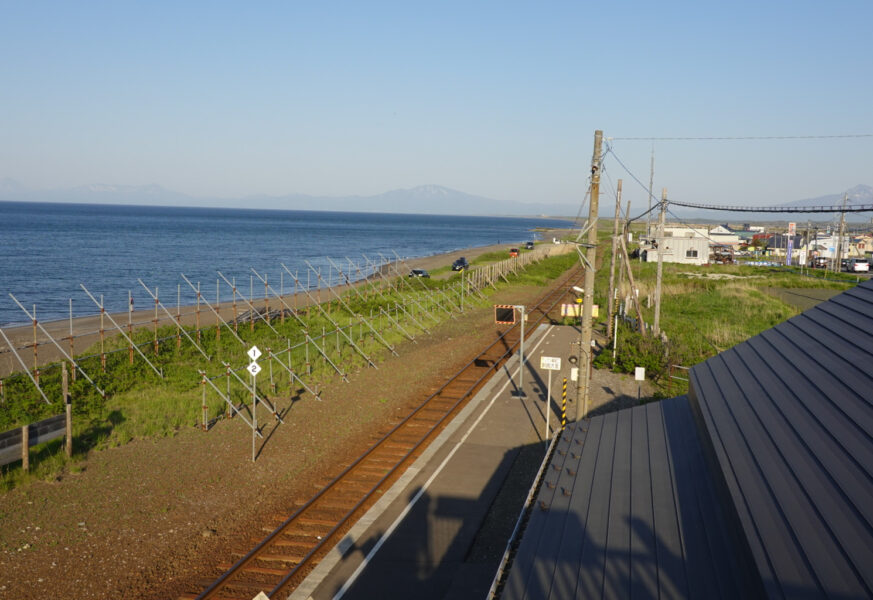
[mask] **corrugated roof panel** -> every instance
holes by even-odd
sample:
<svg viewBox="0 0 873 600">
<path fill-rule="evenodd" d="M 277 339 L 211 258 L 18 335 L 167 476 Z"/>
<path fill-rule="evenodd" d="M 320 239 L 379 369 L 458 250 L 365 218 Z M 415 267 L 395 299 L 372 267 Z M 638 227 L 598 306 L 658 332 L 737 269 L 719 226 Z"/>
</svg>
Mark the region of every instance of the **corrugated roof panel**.
<svg viewBox="0 0 873 600">
<path fill-rule="evenodd" d="M 761 576 L 771 596 L 827 595 L 841 597 L 869 597 L 873 592 L 873 379 L 870 372 L 873 347 L 873 282 L 868 281 L 691 369 L 691 396 L 700 412 L 723 485 L 729 493 Z"/>
<path fill-rule="evenodd" d="M 501 597 L 511 599 L 614 598 L 729 598 L 761 596 L 756 575 L 742 572 L 747 565 L 733 539 L 706 465 L 688 399 L 684 397 L 605 415 L 579 424 L 579 428 L 589 428 L 583 444 L 559 442 L 537 501 L 547 501 L 548 511 L 535 504 Z"/>
</svg>

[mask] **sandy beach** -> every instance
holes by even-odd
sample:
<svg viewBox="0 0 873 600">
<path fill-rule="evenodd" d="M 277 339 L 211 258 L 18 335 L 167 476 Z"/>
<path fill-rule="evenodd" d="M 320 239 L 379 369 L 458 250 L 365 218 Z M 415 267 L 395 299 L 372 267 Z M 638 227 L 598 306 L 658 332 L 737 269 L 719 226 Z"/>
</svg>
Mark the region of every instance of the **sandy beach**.
<svg viewBox="0 0 873 600">
<path fill-rule="evenodd" d="M 54 342 L 70 355 L 80 354 L 100 341 L 101 318 L 99 314 L 74 317 L 72 322 L 68 319 L 40 322 L 35 333 L 32 324 L 5 328 L 3 331 L 15 347 L 20 358 L 29 369 L 55 363 L 65 358 Z M 129 321 L 134 330 L 146 328 L 162 327 L 177 322 L 177 307 L 171 297 L 163 307 L 135 310 L 131 312 L 107 312 L 103 319 L 102 329 L 107 340 L 120 333 L 113 321 L 126 333 Z M 510 248 L 522 246 L 526 240 L 515 241 L 465 249 L 424 257 L 406 259 L 383 266 L 383 273 L 387 276 L 400 274 L 405 275 L 414 267 L 430 271 L 446 266 L 462 256 L 471 261 L 481 255 L 493 252 L 505 252 L 507 257 Z M 225 321 L 232 321 L 235 312 L 239 316 L 251 310 L 245 300 L 238 298 L 235 310 L 232 302 L 224 301 L 218 306 L 205 290 L 198 315 L 195 305 L 183 305 L 178 314 L 178 321 L 184 326 L 195 327 L 199 321 L 201 327 L 214 326 L 218 321 L 215 312 Z M 271 294 L 265 301 L 262 293 L 251 302 L 259 310 L 266 306 L 271 310 L 278 310 L 286 306 L 295 310 L 306 307 L 315 302 L 326 302 L 334 296 L 327 288 L 311 289 L 308 296 L 302 291 L 284 294 L 281 299 Z M 22 369 L 21 363 L 2 338 L 0 338 L 0 378 Z M 544 230 L 538 232 L 544 243 L 551 242 L 552 237 L 566 235 L 570 230 Z M 334 285 L 331 289 L 340 294 L 347 290 L 347 285 Z M 70 343 L 71 325 L 73 339 L 72 352 Z M 351 285 L 364 285 L 363 280 Z M 42 329 L 55 341 L 49 339 Z M 34 342 L 37 352 L 34 356 Z M 290 287 L 286 281 L 286 289 Z"/>
</svg>

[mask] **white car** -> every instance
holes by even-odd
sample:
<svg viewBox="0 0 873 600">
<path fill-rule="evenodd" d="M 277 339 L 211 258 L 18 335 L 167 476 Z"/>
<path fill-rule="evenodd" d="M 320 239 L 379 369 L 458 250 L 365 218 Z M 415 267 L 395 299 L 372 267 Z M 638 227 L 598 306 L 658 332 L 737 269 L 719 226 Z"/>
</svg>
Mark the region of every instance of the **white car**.
<svg viewBox="0 0 873 600">
<path fill-rule="evenodd" d="M 850 272 L 869 272 L 870 265 L 867 259 L 854 258 L 856 259 L 850 259 L 845 269 Z"/>
</svg>

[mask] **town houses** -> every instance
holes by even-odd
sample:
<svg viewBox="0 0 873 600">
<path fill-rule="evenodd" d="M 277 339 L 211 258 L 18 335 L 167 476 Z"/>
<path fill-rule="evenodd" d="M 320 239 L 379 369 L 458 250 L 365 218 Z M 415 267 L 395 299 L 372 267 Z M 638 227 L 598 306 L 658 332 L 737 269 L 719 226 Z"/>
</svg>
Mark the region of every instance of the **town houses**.
<svg viewBox="0 0 873 600">
<path fill-rule="evenodd" d="M 660 251 L 665 262 L 701 265 L 715 263 L 734 262 L 735 257 L 793 265 L 818 266 L 822 258 L 834 268 L 852 258 L 873 260 L 873 225 L 853 223 L 846 224 L 842 237 L 834 224 L 755 225 L 747 223 L 737 226 L 726 224 L 711 225 L 703 224 L 666 223 L 663 236 L 657 236 L 657 227 L 653 225 L 649 236 L 640 236 L 639 259 L 648 262 L 656 262 Z"/>
</svg>

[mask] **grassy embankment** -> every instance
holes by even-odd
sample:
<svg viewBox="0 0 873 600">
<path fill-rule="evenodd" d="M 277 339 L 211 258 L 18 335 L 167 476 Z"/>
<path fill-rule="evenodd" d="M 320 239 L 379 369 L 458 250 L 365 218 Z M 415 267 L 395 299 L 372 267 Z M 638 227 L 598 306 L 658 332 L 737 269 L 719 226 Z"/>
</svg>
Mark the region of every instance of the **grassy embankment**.
<svg viewBox="0 0 873 600">
<path fill-rule="evenodd" d="M 201 371 L 216 379 L 215 384 L 224 392 L 226 383 L 222 362 L 228 362 L 248 382 L 246 349 L 257 344 L 265 354 L 258 360 L 263 369 L 257 379 L 259 395 L 281 403 L 305 394 L 304 388 L 277 364 L 280 360 L 314 389 L 339 376 L 311 342 L 307 345 L 303 326 L 288 315 L 283 322 L 276 318 L 270 323 L 277 333 L 261 321 L 238 324 L 238 335 L 245 341 L 243 345 L 223 326 L 218 336 L 215 326 L 201 328 L 199 345 L 212 360 L 207 360 L 183 334 L 179 345 L 175 325 L 158 329 L 158 347 L 155 353 L 153 331 L 145 329 L 135 332 L 134 341 L 165 377 L 160 378 L 137 353 L 130 364 L 126 341 L 119 335 L 106 342 L 107 361 L 105 374 L 101 369 L 99 348 L 89 348 L 76 360 L 107 396 L 103 398 L 81 375 L 70 385 L 74 414 L 74 437 L 78 456 L 90 449 L 115 446 L 136 438 L 155 438 L 170 435 L 181 428 L 195 426 L 200 422 L 202 397 Z M 373 284 L 345 293 L 342 298 L 355 314 L 364 315 L 379 333 L 379 338 L 337 301 L 326 302 L 321 306 L 364 353 L 377 363 L 390 352 L 386 345 L 395 345 L 407 338 L 401 328 L 414 336 L 422 331 L 420 323 L 429 328 L 451 317 L 447 309 L 460 303 L 460 273 L 455 273 L 446 280 L 398 278 L 387 284 Z M 6 401 L 0 414 L 0 432 L 62 412 L 59 368 L 45 369 L 40 385 L 53 404 L 47 406 L 24 373 L 4 378 Z M 366 360 L 320 311 L 313 307 L 299 311 L 308 331 L 333 363 L 350 372 L 366 367 Z M 574 253 L 545 259 L 492 288 L 481 290 L 487 299 L 468 293 L 464 294 L 465 307 L 488 306 L 487 297 L 508 286 L 543 286 L 575 263 Z M 60 439 L 32 448 L 32 478 L 50 477 L 66 464 Z M 1 468 L 0 487 L 8 487 L 21 477 L 19 462 Z M 226 403 L 206 385 L 209 417 L 225 413 Z M 232 378 L 231 395 L 236 405 L 251 397 L 249 392 Z M 507 258 L 503 253 L 476 258 L 475 265 Z M 270 381 L 268 347 L 273 349 L 272 386 Z M 188 330 L 192 338 L 198 339 L 195 331 Z"/>
<path fill-rule="evenodd" d="M 663 263 L 661 327 L 667 337 L 667 344 L 650 337 L 646 339 L 622 322 L 619 327 L 619 340 L 615 368 L 619 372 L 633 372 L 634 366 L 644 366 L 658 386 L 660 395 L 669 396 L 687 391 L 687 383 L 674 380 L 668 385 L 668 365 L 692 366 L 753 336 L 799 313 L 799 309 L 777 298 L 773 291 L 802 288 L 842 291 L 856 284 L 856 276 L 812 273 L 808 275 L 778 267 L 757 267 L 737 265 L 697 266 Z M 632 268 L 639 293 L 644 320 L 651 325 L 654 319 L 654 298 L 657 264 L 632 260 Z M 595 291 L 596 302 L 605 309 L 608 292 L 610 243 L 607 234 L 602 234 L 603 266 L 598 272 Z M 595 366 L 612 368 L 612 347 L 595 358 Z M 620 301 L 631 292 L 626 276 L 619 294 Z M 605 329 L 605 319 L 601 316 L 600 322 Z"/>
</svg>

